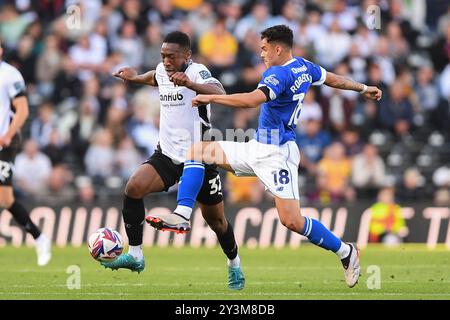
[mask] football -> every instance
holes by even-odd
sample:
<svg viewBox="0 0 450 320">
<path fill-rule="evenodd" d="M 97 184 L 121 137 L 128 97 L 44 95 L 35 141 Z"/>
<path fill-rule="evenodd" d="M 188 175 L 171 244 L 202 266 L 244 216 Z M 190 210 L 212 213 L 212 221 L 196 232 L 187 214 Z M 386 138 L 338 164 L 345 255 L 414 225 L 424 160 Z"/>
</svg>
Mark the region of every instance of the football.
<svg viewBox="0 0 450 320">
<path fill-rule="evenodd" d="M 102 262 L 110 262 L 115 260 L 119 256 L 120 256 L 123 250 L 123 243 L 120 234 L 116 231 L 109 228 L 100 228 L 90 235 L 88 241 L 88 245 L 91 256 L 96 260 Z"/>
</svg>

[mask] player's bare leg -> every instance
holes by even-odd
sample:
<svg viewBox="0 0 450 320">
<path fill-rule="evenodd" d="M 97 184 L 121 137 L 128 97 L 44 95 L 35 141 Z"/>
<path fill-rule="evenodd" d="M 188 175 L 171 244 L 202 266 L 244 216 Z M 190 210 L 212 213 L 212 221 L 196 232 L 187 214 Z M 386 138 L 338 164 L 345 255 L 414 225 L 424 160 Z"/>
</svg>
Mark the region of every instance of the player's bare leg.
<svg viewBox="0 0 450 320">
<path fill-rule="evenodd" d="M 226 218 L 224 212 L 224 206 L 223 201 L 215 205 L 206 205 L 199 203 L 199 204 L 203 217 L 207 223 L 216 234 L 222 249 L 228 259 L 227 263 L 228 267 L 228 285 L 231 290 L 240 290 L 244 288 L 245 284 L 245 278 L 241 269 L 240 260 L 238 253 L 238 247 L 236 243 L 232 226 Z"/>
<path fill-rule="evenodd" d="M 3 208 L 9 211 L 17 222 L 29 233 L 32 235 L 35 240 L 36 251 L 38 260 L 37 261 L 38 266 L 44 266 L 50 262 L 51 258 L 51 242 L 39 229 L 31 220 L 28 212 L 22 205 L 22 204 L 15 200 L 12 186 L 0 186 L 0 212 L 2 207 Z"/>
<path fill-rule="evenodd" d="M 206 142 L 204 141 L 192 145 L 188 152 L 188 156 L 184 165 L 183 175 L 179 183 L 178 202 L 177 207 L 172 214 L 157 213 L 147 216 L 146 220 L 150 225 L 159 230 L 166 230 L 178 233 L 186 233 L 190 231 L 190 218 L 195 201 L 191 196 L 187 197 L 185 195 L 187 191 L 190 194 L 195 194 L 195 199 L 203 183 L 204 172 L 205 168 L 204 164 L 214 164 L 229 171 L 233 171 L 227 160 L 224 152 L 217 142 L 210 141 Z M 195 175 L 185 179 L 186 175 Z"/>
<path fill-rule="evenodd" d="M 358 281 L 360 275 L 359 254 L 358 248 L 353 244 L 346 244 L 336 237 L 319 222 L 310 218 L 306 218 L 301 215 L 300 202 L 294 199 L 283 199 L 275 196 L 275 202 L 281 223 L 290 230 L 305 236 L 313 243 L 325 249 L 334 251 L 341 260 L 344 270 L 345 279 L 348 286 L 353 287 Z"/>
<path fill-rule="evenodd" d="M 114 262 L 105 262 L 101 264 L 107 268 L 115 270 L 122 268 L 130 269 L 131 271 L 140 273 L 145 267 L 145 262 L 142 249 L 143 229 L 143 225 L 145 217 L 145 209 L 143 199 L 147 194 L 163 191 L 165 188 L 164 183 L 154 167 L 150 164 L 144 162 L 129 179 L 125 188 L 122 213 L 126 231 L 129 242 L 129 249 L 128 253 L 120 255 Z"/>
</svg>

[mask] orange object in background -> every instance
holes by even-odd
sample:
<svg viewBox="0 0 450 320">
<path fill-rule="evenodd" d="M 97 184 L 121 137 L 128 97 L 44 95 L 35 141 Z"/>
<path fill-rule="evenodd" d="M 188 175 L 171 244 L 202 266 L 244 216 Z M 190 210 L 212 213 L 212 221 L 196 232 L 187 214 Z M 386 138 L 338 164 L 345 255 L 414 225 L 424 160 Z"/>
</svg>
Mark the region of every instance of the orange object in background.
<svg viewBox="0 0 450 320">
<path fill-rule="evenodd" d="M 172 0 L 172 3 L 175 8 L 180 9 L 186 11 L 190 11 L 195 9 L 199 7 L 203 2 L 203 0 Z"/>
<path fill-rule="evenodd" d="M 260 202 L 264 195 L 264 190 L 257 177 L 238 177 L 227 171 L 226 184 L 228 195 L 227 200 L 233 203 L 255 203 Z"/>
</svg>

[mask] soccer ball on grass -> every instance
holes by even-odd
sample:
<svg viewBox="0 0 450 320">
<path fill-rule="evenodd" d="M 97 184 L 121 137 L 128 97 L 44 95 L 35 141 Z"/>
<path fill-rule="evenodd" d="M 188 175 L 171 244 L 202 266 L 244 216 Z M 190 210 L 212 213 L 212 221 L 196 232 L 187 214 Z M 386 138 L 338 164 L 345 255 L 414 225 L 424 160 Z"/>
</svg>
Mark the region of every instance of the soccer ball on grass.
<svg viewBox="0 0 450 320">
<path fill-rule="evenodd" d="M 123 243 L 120 234 L 116 231 L 109 228 L 100 228 L 90 235 L 88 241 L 88 245 L 91 256 L 96 260 L 102 262 L 109 262 L 113 261 L 120 256 L 123 250 Z"/>
</svg>

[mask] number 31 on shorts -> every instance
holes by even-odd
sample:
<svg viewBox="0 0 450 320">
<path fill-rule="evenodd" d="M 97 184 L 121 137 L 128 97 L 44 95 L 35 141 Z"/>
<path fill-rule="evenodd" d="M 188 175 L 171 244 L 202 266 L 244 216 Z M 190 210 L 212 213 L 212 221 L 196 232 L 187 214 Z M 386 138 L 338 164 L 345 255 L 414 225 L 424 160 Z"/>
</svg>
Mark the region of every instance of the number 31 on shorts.
<svg viewBox="0 0 450 320">
<path fill-rule="evenodd" d="M 208 181 L 211 187 L 210 190 L 210 195 L 215 194 L 217 193 L 221 195 L 222 194 L 222 190 L 220 177 L 221 176 L 217 175 L 218 176 Z"/>
</svg>

